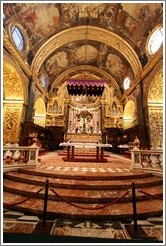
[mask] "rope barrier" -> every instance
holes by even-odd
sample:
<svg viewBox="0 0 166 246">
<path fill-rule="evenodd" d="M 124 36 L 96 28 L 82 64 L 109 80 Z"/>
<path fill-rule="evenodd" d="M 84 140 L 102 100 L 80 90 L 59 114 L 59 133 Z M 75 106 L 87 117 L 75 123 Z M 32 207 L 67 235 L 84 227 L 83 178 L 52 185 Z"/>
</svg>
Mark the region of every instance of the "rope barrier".
<svg viewBox="0 0 166 246">
<path fill-rule="evenodd" d="M 109 206 L 114 204 L 115 203 L 119 201 L 128 194 L 131 190 L 132 189 L 127 190 L 120 198 L 118 198 L 111 202 L 101 206 L 97 206 L 93 208 L 85 207 L 80 206 L 75 204 L 68 201 L 62 197 L 55 191 L 53 190 L 55 189 L 50 188 L 51 191 L 59 198 L 66 203 L 75 207 L 83 209 L 92 210 L 102 209 Z"/>
<path fill-rule="evenodd" d="M 162 200 L 164 199 L 157 196 L 150 194 L 147 192 L 143 191 L 139 189 L 137 189 L 139 192 L 149 196 L 153 198 Z"/>
<path fill-rule="evenodd" d="M 4 205 L 8 207 L 18 205 L 27 201 L 34 197 L 44 189 L 45 188 L 41 188 L 41 189 L 34 194 L 33 194 L 29 197 L 25 199 L 22 201 L 16 203 L 10 204 L 9 204 Z"/>
</svg>

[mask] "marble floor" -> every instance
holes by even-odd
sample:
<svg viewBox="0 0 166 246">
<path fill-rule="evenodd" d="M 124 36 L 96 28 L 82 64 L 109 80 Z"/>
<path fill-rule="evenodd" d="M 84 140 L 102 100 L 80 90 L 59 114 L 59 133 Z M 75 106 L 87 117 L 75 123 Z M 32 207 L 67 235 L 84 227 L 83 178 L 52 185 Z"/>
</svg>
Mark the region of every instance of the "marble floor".
<svg viewBox="0 0 166 246">
<path fill-rule="evenodd" d="M 10 234 L 15 233 L 26 234 L 41 233 L 47 234 L 53 236 L 68 236 L 84 238 L 109 239 L 125 240 L 135 239 L 136 241 L 138 238 L 141 243 L 143 241 L 148 243 L 151 240 L 157 243 L 163 241 L 163 217 L 150 217 L 145 220 L 137 220 L 137 226 L 142 228 L 144 233 L 140 239 L 136 236 L 132 237 L 128 231 L 127 226 L 133 227 L 133 220 L 129 219 L 118 221 L 98 221 L 82 220 L 60 219 L 50 220 L 45 223 L 50 223 L 51 226 L 44 231 L 45 226 L 43 226 L 43 222 L 40 217 L 37 216 L 27 215 L 23 213 L 5 209 L 3 214 L 4 218 L 3 223 L 3 232 L 8 234 L 10 237 Z M 38 226 L 39 222 L 41 224 L 40 229 Z"/>
</svg>

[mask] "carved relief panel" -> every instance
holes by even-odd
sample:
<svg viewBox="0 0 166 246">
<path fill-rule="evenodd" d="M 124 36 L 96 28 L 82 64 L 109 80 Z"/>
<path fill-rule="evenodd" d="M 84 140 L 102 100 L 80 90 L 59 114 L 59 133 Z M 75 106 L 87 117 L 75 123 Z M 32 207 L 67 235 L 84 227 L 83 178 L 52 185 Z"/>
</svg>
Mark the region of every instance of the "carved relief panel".
<svg viewBox="0 0 166 246">
<path fill-rule="evenodd" d="M 22 113 L 22 104 L 18 104 L 13 105 L 9 104 L 4 104 L 4 108 L 3 117 L 4 120 L 3 125 L 3 138 L 4 144 L 8 142 L 18 142 L 19 138 L 20 130 L 20 125 Z"/>
<path fill-rule="evenodd" d="M 152 108 L 154 109 L 149 109 L 149 120 L 150 132 L 151 146 L 152 148 L 156 148 L 163 147 L 163 110 L 161 109 Z"/>
<path fill-rule="evenodd" d="M 148 103 L 149 123 L 149 130 L 151 145 L 154 148 L 158 148 L 163 146 L 163 72 L 160 70 L 155 76 L 149 88 L 148 95 Z"/>
</svg>

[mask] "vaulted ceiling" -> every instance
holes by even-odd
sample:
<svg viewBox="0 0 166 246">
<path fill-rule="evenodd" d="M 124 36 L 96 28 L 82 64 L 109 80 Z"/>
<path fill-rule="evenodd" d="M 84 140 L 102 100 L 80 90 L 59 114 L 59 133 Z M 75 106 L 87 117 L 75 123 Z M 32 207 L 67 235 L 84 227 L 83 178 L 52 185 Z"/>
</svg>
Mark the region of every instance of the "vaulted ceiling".
<svg viewBox="0 0 166 246">
<path fill-rule="evenodd" d="M 124 93 L 123 82 L 125 77 L 130 77 L 132 82 L 138 76 L 149 61 L 146 49 L 146 46 L 149 35 L 156 26 L 162 23 L 163 8 L 161 2 L 154 3 L 95 3 L 25 3 L 3 3 L 4 13 L 4 28 L 10 33 L 9 26 L 13 23 L 19 26 L 25 33 L 25 37 L 27 53 L 25 51 L 27 61 L 32 71 L 40 78 L 41 74 L 45 76 L 47 80 L 47 85 L 45 88 L 50 95 L 69 78 L 78 78 L 99 79 L 106 80 L 108 84 L 114 84 L 122 95 Z"/>
</svg>

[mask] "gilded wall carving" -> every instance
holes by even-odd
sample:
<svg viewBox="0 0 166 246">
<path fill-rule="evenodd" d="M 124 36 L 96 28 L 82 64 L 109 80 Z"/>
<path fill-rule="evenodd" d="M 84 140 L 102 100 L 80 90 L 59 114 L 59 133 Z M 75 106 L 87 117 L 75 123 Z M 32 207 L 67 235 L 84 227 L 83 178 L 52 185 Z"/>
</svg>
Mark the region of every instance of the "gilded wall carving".
<svg viewBox="0 0 166 246">
<path fill-rule="evenodd" d="M 12 68 L 13 66 L 13 71 L 15 68 L 16 73 L 17 73 L 20 80 L 20 86 L 22 86 L 24 102 L 25 105 L 29 104 L 28 103 L 28 89 L 29 79 L 26 75 L 22 70 L 19 65 L 17 61 L 18 60 L 13 57 L 13 56 L 11 57 L 4 49 L 4 66 L 9 66 L 9 64 Z M 4 93 L 5 95 L 5 92 Z"/>
<path fill-rule="evenodd" d="M 149 109 L 149 119 L 150 131 L 151 147 L 156 148 L 163 147 L 163 113 L 162 109 L 155 110 L 157 109 L 155 108 L 153 109 Z"/>
<path fill-rule="evenodd" d="M 158 148 L 163 146 L 163 72 L 160 70 L 156 75 L 152 81 L 152 82 L 149 87 L 148 96 L 148 104 L 149 122 L 149 126 L 151 146 L 154 148 Z"/>
<path fill-rule="evenodd" d="M 4 144 L 8 142 L 18 142 L 19 138 L 20 130 L 20 125 L 22 113 L 22 104 L 13 105 L 7 104 L 4 105 L 3 120 L 3 136 Z"/>
<path fill-rule="evenodd" d="M 152 83 L 149 89 L 148 102 L 161 102 L 162 104 L 163 100 L 163 72 L 161 71 L 159 71 L 156 75 L 152 82 Z"/>
<path fill-rule="evenodd" d="M 5 62 L 4 65 L 4 72 L 3 76 L 4 82 L 4 98 L 7 99 L 15 99 L 20 100 L 18 99 L 23 99 L 23 88 L 22 83 L 20 79 L 19 75 L 15 68 L 10 64 Z"/>
<path fill-rule="evenodd" d="M 163 62 L 162 60 L 160 61 L 159 61 L 155 68 L 154 68 L 148 76 L 144 79 L 142 83 L 143 83 L 143 92 L 144 90 L 143 103 L 144 107 L 147 107 L 149 99 L 149 96 L 152 97 L 154 96 L 150 96 L 151 92 L 150 92 L 152 87 L 154 87 L 153 85 L 154 81 L 157 81 L 157 85 L 155 86 L 158 86 L 154 89 L 158 89 L 158 87 L 163 88 L 163 70 L 162 66 Z M 160 79 L 161 80 L 157 79 L 159 75 Z M 160 89 L 160 91 L 162 90 L 164 89 Z M 160 101 L 158 100 L 157 100 L 158 102 Z"/>
</svg>

